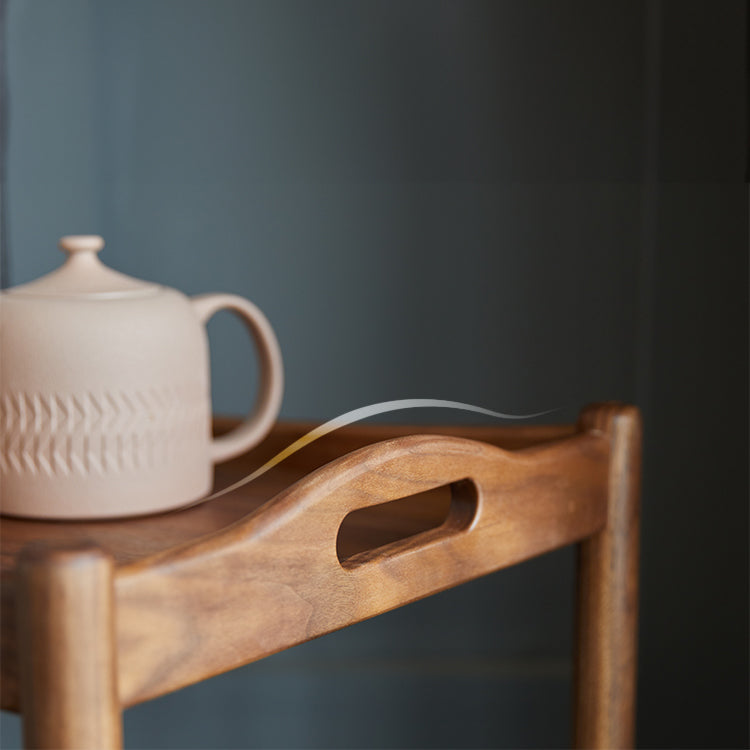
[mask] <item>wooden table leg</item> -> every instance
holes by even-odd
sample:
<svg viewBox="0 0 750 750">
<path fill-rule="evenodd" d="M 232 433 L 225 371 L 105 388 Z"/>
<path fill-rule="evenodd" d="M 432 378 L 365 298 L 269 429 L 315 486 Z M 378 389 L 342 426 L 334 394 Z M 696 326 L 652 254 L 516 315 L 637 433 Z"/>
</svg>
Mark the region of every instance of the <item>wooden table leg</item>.
<svg viewBox="0 0 750 750">
<path fill-rule="evenodd" d="M 635 719 L 638 574 L 641 425 L 639 413 L 635 407 L 612 404 L 602 404 L 587 408 L 580 417 L 583 429 L 598 429 L 608 434 L 612 442 L 608 495 L 608 520 L 604 529 L 578 545 L 577 647 L 576 662 L 575 746 L 579 748 L 628 748 L 634 746 Z"/>
<path fill-rule="evenodd" d="M 94 545 L 78 544 L 68 547 L 32 545 L 21 553 L 17 573 L 18 633 L 24 741 L 26 747 L 53 750 L 113 750 L 122 747 L 121 712 L 117 695 L 113 605 L 113 563 L 110 557 Z"/>
</svg>

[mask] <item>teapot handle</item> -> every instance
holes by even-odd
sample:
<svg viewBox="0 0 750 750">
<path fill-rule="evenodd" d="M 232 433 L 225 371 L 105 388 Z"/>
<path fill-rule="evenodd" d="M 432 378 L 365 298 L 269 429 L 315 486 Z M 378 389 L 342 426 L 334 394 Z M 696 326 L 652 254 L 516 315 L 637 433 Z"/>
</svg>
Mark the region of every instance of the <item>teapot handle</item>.
<svg viewBox="0 0 750 750">
<path fill-rule="evenodd" d="M 240 296 L 228 294 L 204 294 L 192 297 L 191 302 L 201 322 L 205 325 L 216 312 L 223 309 L 231 310 L 243 320 L 257 347 L 260 367 L 260 378 L 258 398 L 255 408 L 238 427 L 226 434 L 213 439 L 210 459 L 215 463 L 223 462 L 245 452 L 260 442 L 270 430 L 280 410 L 283 390 L 283 365 L 278 341 L 267 319 L 257 306 Z"/>
</svg>

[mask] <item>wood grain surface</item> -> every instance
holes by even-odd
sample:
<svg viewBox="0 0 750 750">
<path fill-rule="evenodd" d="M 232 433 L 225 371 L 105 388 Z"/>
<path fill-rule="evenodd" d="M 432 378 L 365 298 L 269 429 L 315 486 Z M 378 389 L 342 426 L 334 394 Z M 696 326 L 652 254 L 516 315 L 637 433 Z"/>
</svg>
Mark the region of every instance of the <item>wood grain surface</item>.
<svg viewBox="0 0 750 750">
<path fill-rule="evenodd" d="M 585 537 L 602 528 L 606 520 L 607 440 L 600 435 L 582 434 L 558 443 L 511 453 L 477 441 L 441 436 L 412 436 L 381 442 L 349 454 L 308 475 L 240 523 L 202 540 L 122 567 L 116 579 L 120 698 L 127 706 L 259 658 L 527 558 Z M 442 526 L 358 555 L 343 566 L 337 555 L 336 538 L 343 519 L 350 512 L 451 483 L 459 483 L 453 511 Z"/>
<path fill-rule="evenodd" d="M 254 482 L 196 507 L 150 517 L 98 522 L 45 522 L 3 518 L 0 530 L 2 549 L 2 708 L 24 711 L 28 716 L 63 716 L 56 722 L 76 729 L 56 735 L 49 722 L 27 727 L 27 741 L 41 747 L 119 747 L 119 710 L 571 542 L 580 542 L 578 625 L 576 739 L 579 746 L 625 746 L 632 742 L 637 578 L 637 509 L 640 426 L 635 408 L 604 404 L 587 409 L 576 426 L 429 427 L 429 435 L 414 434 L 415 427 L 358 425 L 340 430 L 308 446 Z M 218 468 L 216 487 L 225 487 L 249 473 L 313 426 L 281 423 L 264 443 L 246 456 Z M 77 628 L 94 644 L 96 668 L 84 656 Z M 70 590 L 80 614 L 72 614 L 60 604 Z M 76 674 L 85 688 L 77 699 L 69 689 Z M 73 713 L 92 717 L 81 726 L 66 718 Z M 50 668 L 41 667 L 32 652 L 48 655 Z M 217 423 L 219 433 L 234 424 L 228 420 Z"/>
<path fill-rule="evenodd" d="M 185 509 L 145 517 L 85 522 L 28 520 L 4 517 L 0 519 L 0 706 L 7 710 L 19 710 L 18 665 L 15 620 L 15 571 L 20 553 L 26 545 L 40 541 L 63 546 L 76 542 L 93 543 L 112 556 L 117 565 L 123 565 L 211 535 L 244 518 L 261 505 L 309 473 L 348 452 L 375 442 L 416 433 L 424 428 L 410 426 L 358 424 L 336 431 L 309 445 L 251 484 L 214 500 Z M 339 542 L 345 555 L 377 546 L 433 526 L 445 513 L 445 494 L 438 491 L 395 506 L 363 511 L 348 522 Z M 434 434 L 453 434 L 513 449 L 561 439 L 574 433 L 575 425 L 514 425 L 510 426 L 430 426 L 429 431 Z M 317 425 L 309 423 L 278 423 L 263 443 L 245 455 L 216 467 L 215 489 L 226 487 L 242 478 Z M 237 419 L 217 418 L 214 431 L 220 435 L 235 425 Z"/>
</svg>

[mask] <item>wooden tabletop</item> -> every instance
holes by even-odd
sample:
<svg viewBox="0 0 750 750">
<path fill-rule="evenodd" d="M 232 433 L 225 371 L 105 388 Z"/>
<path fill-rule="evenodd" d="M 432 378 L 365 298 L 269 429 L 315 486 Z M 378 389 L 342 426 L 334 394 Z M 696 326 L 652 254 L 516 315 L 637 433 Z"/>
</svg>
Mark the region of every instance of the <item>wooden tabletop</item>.
<svg viewBox="0 0 750 750">
<path fill-rule="evenodd" d="M 236 522 L 315 469 L 355 449 L 384 439 L 413 434 L 447 434 L 480 440 L 508 449 L 520 448 L 571 435 L 574 429 L 572 425 L 475 427 L 398 426 L 365 424 L 343 428 L 310 444 L 250 484 L 216 499 L 188 508 L 155 515 L 114 520 L 80 522 L 27 520 L 4 517 L 0 520 L 0 570 L 5 580 L 14 568 L 18 554 L 25 545 L 37 540 L 66 543 L 81 540 L 91 540 L 113 555 L 118 564 L 130 563 L 221 530 Z M 447 512 L 450 497 L 446 487 L 393 504 L 358 511 L 345 523 L 339 538 L 340 553 L 342 557 L 410 535 L 439 524 Z M 247 454 L 216 467 L 215 490 L 226 487 L 250 473 L 271 457 L 313 428 L 314 424 L 282 422 L 278 424 L 262 444 Z M 230 428 L 236 421 L 229 418 L 218 418 L 214 430 L 218 435 Z"/>
</svg>

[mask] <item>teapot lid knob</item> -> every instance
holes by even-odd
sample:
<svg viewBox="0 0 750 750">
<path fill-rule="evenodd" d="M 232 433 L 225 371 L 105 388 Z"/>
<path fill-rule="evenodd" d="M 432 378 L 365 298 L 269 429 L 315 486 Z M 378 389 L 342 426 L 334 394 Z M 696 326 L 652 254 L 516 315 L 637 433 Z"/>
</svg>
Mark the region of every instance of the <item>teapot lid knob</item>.
<svg viewBox="0 0 750 750">
<path fill-rule="evenodd" d="M 71 255 L 86 252 L 98 253 L 103 248 L 105 243 L 103 237 L 96 235 L 69 235 L 61 238 L 58 244 L 59 248 Z"/>
<path fill-rule="evenodd" d="M 39 296 L 46 298 L 53 297 L 84 298 L 95 299 L 110 296 L 121 298 L 128 296 L 141 296 L 159 291 L 159 286 L 133 278 L 108 267 L 102 263 L 97 254 L 105 245 L 104 239 L 97 235 L 70 235 L 61 237 L 58 243 L 59 248 L 66 253 L 67 257 L 60 267 L 40 278 L 23 285 L 15 287 L 3 293 L 26 297 Z"/>
</svg>

